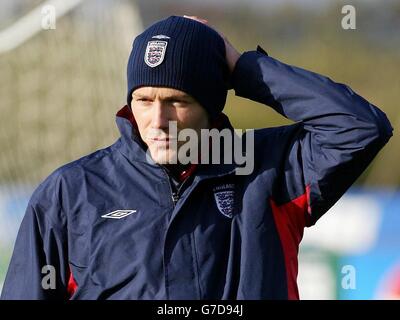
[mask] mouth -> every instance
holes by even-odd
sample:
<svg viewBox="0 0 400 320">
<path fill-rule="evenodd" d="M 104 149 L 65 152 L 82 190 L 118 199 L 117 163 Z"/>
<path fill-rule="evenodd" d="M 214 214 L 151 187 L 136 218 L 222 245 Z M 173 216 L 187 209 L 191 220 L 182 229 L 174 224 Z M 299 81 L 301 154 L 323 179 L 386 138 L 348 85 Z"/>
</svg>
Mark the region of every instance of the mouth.
<svg viewBox="0 0 400 320">
<path fill-rule="evenodd" d="M 172 143 L 172 142 L 176 140 L 176 139 L 169 137 L 165 137 L 167 138 L 149 138 L 150 143 L 158 145 L 168 145 Z"/>
<path fill-rule="evenodd" d="M 167 137 L 165 138 L 150 138 L 150 140 L 157 141 L 169 141 L 174 139 Z"/>
</svg>

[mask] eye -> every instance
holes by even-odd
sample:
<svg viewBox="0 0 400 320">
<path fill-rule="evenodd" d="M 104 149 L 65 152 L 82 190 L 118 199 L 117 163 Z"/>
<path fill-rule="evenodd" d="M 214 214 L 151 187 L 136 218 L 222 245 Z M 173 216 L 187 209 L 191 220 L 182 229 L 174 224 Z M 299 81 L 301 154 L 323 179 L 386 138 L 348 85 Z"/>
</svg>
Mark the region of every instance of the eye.
<svg viewBox="0 0 400 320">
<path fill-rule="evenodd" d="M 151 99 L 145 98 L 137 98 L 135 101 L 140 105 L 145 106 L 150 105 L 152 101 Z"/>
<path fill-rule="evenodd" d="M 183 107 L 187 105 L 187 102 L 183 100 L 175 99 L 174 99 L 170 101 L 171 104 L 175 106 Z"/>
</svg>

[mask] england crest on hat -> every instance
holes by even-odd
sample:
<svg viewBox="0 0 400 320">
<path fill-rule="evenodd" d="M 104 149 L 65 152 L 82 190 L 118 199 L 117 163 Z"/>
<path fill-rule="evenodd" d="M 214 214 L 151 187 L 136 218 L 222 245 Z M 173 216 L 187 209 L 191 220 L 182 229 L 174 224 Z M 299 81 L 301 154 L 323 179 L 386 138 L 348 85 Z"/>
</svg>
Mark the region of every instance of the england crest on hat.
<svg viewBox="0 0 400 320">
<path fill-rule="evenodd" d="M 153 41 L 148 41 L 145 53 L 144 58 L 145 63 L 150 67 L 155 67 L 159 65 L 163 62 L 165 55 L 168 42 L 167 41 L 155 40 L 151 40 Z"/>
</svg>

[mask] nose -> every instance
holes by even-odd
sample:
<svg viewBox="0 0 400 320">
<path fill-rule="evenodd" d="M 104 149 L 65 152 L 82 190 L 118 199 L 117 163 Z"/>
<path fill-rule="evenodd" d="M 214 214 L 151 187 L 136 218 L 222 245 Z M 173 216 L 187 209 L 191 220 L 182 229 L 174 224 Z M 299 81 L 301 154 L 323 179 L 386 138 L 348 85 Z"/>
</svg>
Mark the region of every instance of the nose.
<svg viewBox="0 0 400 320">
<path fill-rule="evenodd" d="M 170 117 L 169 116 L 168 106 L 163 105 L 163 103 L 159 101 L 155 101 L 153 105 L 153 109 L 151 126 L 152 128 L 157 129 L 168 130 Z"/>
</svg>

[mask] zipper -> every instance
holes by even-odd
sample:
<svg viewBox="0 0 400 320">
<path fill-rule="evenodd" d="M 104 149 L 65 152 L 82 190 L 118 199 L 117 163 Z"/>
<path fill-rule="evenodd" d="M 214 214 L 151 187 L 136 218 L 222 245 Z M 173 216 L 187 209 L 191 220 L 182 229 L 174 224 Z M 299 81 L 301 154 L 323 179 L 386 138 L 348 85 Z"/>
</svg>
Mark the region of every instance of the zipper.
<svg viewBox="0 0 400 320">
<path fill-rule="evenodd" d="M 184 185 L 190 178 L 190 176 L 186 177 L 184 181 L 183 180 L 179 187 L 176 193 L 173 192 L 173 198 L 175 202 L 176 200 L 175 204 L 176 206 L 176 201 L 177 203 L 181 195 L 181 190 L 182 190 Z"/>
<path fill-rule="evenodd" d="M 177 192 L 173 192 L 172 190 L 172 194 L 171 196 L 174 206 L 175 207 L 180 197 L 180 196 Z"/>
<path fill-rule="evenodd" d="M 186 182 L 190 177 L 187 177 L 180 185 L 177 191 L 175 193 L 172 189 L 171 185 L 170 185 L 171 195 L 174 206 L 175 207 L 177 203 L 181 196 L 181 191 L 183 187 Z M 170 180 L 169 182 L 168 180 L 169 184 L 170 184 L 171 184 Z M 169 180 L 169 177 L 168 178 Z"/>
<path fill-rule="evenodd" d="M 181 191 L 184 185 L 189 178 L 188 176 L 180 185 L 177 191 L 175 192 L 172 188 L 170 178 L 165 168 L 162 167 L 162 171 L 163 171 L 168 181 L 169 188 L 170 190 L 170 194 L 174 209 L 181 196 Z"/>
</svg>

